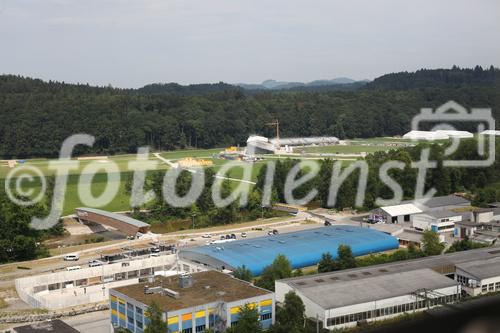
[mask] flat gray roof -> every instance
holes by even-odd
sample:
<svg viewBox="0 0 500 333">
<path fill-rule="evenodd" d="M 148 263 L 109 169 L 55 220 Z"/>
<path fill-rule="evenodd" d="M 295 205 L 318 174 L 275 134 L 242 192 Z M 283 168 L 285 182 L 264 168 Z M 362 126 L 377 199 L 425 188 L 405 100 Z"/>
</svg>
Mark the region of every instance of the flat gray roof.
<svg viewBox="0 0 500 333">
<path fill-rule="evenodd" d="M 493 277 L 500 276 L 500 258 L 492 258 L 494 259 L 483 260 L 476 262 L 472 262 L 464 263 L 457 265 L 457 268 L 466 272 L 479 279 L 484 279 Z"/>
<path fill-rule="evenodd" d="M 456 286 L 456 282 L 430 269 L 420 269 L 416 270 L 375 276 L 371 277 L 369 276 L 362 279 L 347 281 L 336 281 L 329 279 L 317 279 L 312 283 L 297 287 L 295 282 L 293 285 L 299 292 L 326 310 L 357 304 L 386 299 L 400 296 L 409 295 L 419 289 L 424 288 L 434 290 Z"/>
<path fill-rule="evenodd" d="M 280 281 L 288 283 L 295 288 L 309 284 L 314 284 L 316 279 L 320 279 L 336 281 L 348 281 L 356 279 L 362 279 L 371 276 L 375 276 L 387 274 L 403 272 L 427 268 L 434 270 L 440 273 L 445 274 L 454 272 L 455 266 L 462 263 L 496 258 L 500 258 L 500 247 L 489 247 L 472 250 L 453 253 L 410 260 L 350 269 L 339 271 L 286 279 Z"/>
<path fill-rule="evenodd" d="M 420 199 L 404 201 L 401 203 L 414 203 L 418 205 L 422 205 L 428 208 L 434 208 L 446 206 L 457 205 L 470 205 L 470 201 L 464 198 L 454 195 L 447 195 L 443 196 L 433 197 L 428 200 Z"/>
<path fill-rule="evenodd" d="M 128 216 L 116 213 L 106 211 L 92 208 L 82 207 L 78 207 L 80 208 L 76 208 L 76 210 L 84 211 L 104 216 L 115 219 L 120 221 L 140 228 L 141 227 L 147 227 L 150 225 L 146 223 L 135 219 Z"/>
<path fill-rule="evenodd" d="M 449 217 L 462 216 L 462 214 L 450 210 L 442 209 L 444 210 L 432 211 L 426 212 L 425 214 L 429 215 L 436 218 L 444 218 Z"/>
</svg>

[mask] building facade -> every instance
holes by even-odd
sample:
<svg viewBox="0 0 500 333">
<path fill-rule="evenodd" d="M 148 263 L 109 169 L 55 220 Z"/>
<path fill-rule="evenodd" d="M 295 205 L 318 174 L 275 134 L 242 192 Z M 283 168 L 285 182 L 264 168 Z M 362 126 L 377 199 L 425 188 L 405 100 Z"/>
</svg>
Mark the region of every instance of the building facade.
<svg viewBox="0 0 500 333">
<path fill-rule="evenodd" d="M 455 302 L 460 298 L 461 289 L 459 285 L 452 279 L 446 277 L 430 269 L 420 269 L 410 271 L 372 276 L 371 273 L 360 272 L 360 274 L 347 273 L 345 277 L 339 277 L 336 273 L 288 279 L 276 281 L 276 298 L 278 302 L 282 302 L 288 292 L 293 291 L 303 300 L 307 317 L 320 320 L 324 329 L 336 329 L 354 327 L 360 322 L 382 320 L 397 316 L 403 313 L 419 311 L 440 305 Z"/>
<path fill-rule="evenodd" d="M 148 307 L 153 301 L 160 306 L 163 319 L 168 325 L 169 333 L 184 333 L 203 332 L 210 327 L 216 332 L 222 332 L 227 328 L 237 323 L 241 309 L 244 305 L 257 309 L 262 327 L 267 330 L 275 321 L 275 300 L 274 293 L 254 286 L 246 282 L 216 271 L 208 271 L 187 275 L 180 275 L 168 278 L 158 277 L 153 281 L 124 288 L 118 288 L 110 290 L 110 317 L 112 326 L 126 328 L 135 333 L 142 333 L 148 324 L 146 313 Z"/>
<path fill-rule="evenodd" d="M 464 291 L 471 296 L 475 296 L 495 292 L 500 292 L 500 258 L 476 261 L 457 265 L 455 276 L 456 281 L 462 285 Z"/>
</svg>

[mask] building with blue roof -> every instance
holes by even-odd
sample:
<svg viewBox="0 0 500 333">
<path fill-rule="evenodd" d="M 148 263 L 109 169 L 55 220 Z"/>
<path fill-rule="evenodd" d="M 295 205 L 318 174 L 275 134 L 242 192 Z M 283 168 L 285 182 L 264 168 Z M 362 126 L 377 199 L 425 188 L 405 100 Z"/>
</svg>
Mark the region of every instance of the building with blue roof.
<svg viewBox="0 0 500 333">
<path fill-rule="evenodd" d="M 265 267 L 271 264 L 278 254 L 283 254 L 289 259 L 294 269 L 315 265 L 319 262 L 323 253 L 330 252 L 336 258 L 339 245 L 349 245 L 354 255 L 358 256 L 395 249 L 399 247 L 397 238 L 376 230 L 347 225 L 336 225 L 276 235 L 242 240 L 219 244 L 213 244 L 189 249 L 181 250 L 179 256 L 183 259 L 202 264 L 209 267 L 220 270 L 228 269 L 233 270 L 244 265 L 256 276 L 260 275 Z"/>
</svg>

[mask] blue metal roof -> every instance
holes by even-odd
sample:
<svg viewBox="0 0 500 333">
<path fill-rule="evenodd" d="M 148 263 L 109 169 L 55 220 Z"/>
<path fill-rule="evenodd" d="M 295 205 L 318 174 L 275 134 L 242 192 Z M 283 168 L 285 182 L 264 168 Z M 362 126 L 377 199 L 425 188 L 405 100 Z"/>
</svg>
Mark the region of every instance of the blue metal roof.
<svg viewBox="0 0 500 333">
<path fill-rule="evenodd" d="M 215 261 L 227 264 L 228 268 L 235 268 L 244 265 L 255 275 L 260 275 L 265 267 L 271 264 L 278 254 L 282 254 L 289 258 L 294 269 L 315 265 L 320 260 L 323 253 L 329 252 L 336 258 L 339 245 L 349 245 L 354 255 L 359 256 L 398 248 L 399 244 L 396 238 L 387 234 L 372 229 L 346 225 L 331 226 L 316 228 L 298 232 L 285 233 L 277 235 L 236 241 L 227 243 L 210 245 L 183 250 L 180 254 L 185 253 L 187 257 L 203 262 L 209 257 Z"/>
</svg>

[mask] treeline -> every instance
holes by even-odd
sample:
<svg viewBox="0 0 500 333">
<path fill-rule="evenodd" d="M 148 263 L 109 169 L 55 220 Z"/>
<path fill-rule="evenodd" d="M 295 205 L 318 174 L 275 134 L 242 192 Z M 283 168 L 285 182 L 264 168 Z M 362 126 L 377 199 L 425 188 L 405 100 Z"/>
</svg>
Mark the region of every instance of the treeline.
<svg viewBox="0 0 500 333">
<path fill-rule="evenodd" d="M 410 89 L 452 86 L 485 85 L 498 85 L 500 77 L 500 71 L 491 66 L 487 69 L 483 69 L 480 65 L 473 68 L 461 68 L 455 65 L 450 69 L 437 69 L 433 70 L 425 69 L 418 70 L 415 72 L 403 72 L 387 74 L 382 76 L 367 84 L 364 88 L 371 89 L 406 90 Z"/>
<path fill-rule="evenodd" d="M 150 85 L 140 89 L 121 89 L 50 82 L 8 75 L 0 76 L 0 158 L 57 157 L 62 141 L 74 133 L 86 133 L 96 136 L 94 147 L 78 147 L 76 154 L 95 153 L 111 154 L 120 153 L 135 153 L 138 147 L 147 145 L 158 150 L 169 150 L 188 147 L 206 148 L 233 145 L 244 145 L 249 134 L 255 133 L 271 137 L 275 135 L 274 129 L 265 124 L 275 119 L 280 119 L 281 136 L 312 136 L 325 135 L 345 138 L 401 135 L 409 130 L 411 118 L 423 107 L 436 107 L 451 99 L 468 107 L 492 107 L 496 119 L 500 121 L 500 96 L 498 69 L 454 69 L 448 70 L 425 70 L 414 73 L 402 73 L 385 76 L 356 91 L 327 91 L 323 92 L 291 91 L 248 93 L 240 88 L 225 84 L 182 86 L 174 84 Z"/>
<path fill-rule="evenodd" d="M 155 198 L 141 206 L 135 207 L 134 217 L 152 224 L 160 224 L 173 221 L 193 219 L 196 228 L 253 220 L 263 217 L 272 217 L 279 213 L 269 208 L 262 207 L 262 192 L 256 188 L 252 189 L 248 184 L 241 185 L 249 188 L 246 206 L 241 206 L 239 197 L 224 207 L 218 207 L 214 201 L 212 194 L 213 186 L 220 188 L 220 196 L 222 200 L 228 198 L 234 190 L 234 183 L 227 179 L 221 180 L 215 178 L 216 172 L 211 167 L 204 170 L 204 184 L 200 195 L 192 204 L 186 207 L 177 207 L 173 198 L 174 193 L 179 197 L 185 197 L 191 189 L 193 182 L 193 173 L 182 169 L 179 174 L 172 192 L 168 192 L 164 189 L 171 184 L 165 182 L 166 171 L 152 171 L 148 173 L 145 183 L 145 189 L 153 191 Z M 128 195 L 132 193 L 132 178 L 127 178 L 125 187 Z M 139 212 L 139 208 L 146 209 L 150 212 L 145 214 Z M 272 196 L 274 201 L 276 196 Z"/>
</svg>

